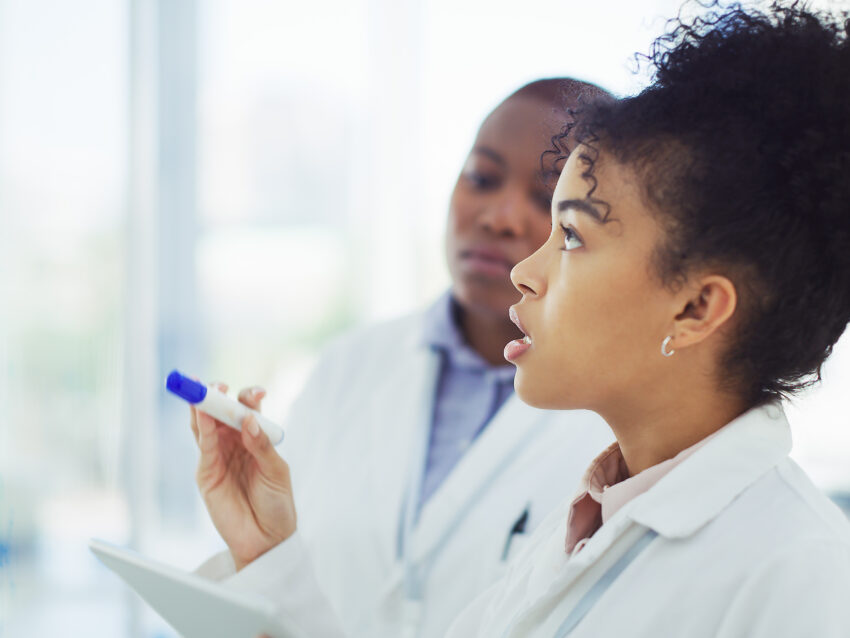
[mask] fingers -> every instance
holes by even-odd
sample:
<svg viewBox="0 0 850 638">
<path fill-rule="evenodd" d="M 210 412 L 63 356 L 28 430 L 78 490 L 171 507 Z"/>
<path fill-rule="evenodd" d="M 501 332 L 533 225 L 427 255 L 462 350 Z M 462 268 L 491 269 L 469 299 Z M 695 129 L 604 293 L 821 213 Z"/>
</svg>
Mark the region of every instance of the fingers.
<svg viewBox="0 0 850 638">
<path fill-rule="evenodd" d="M 212 417 L 198 410 L 194 410 L 196 417 L 196 421 L 198 432 L 198 446 L 200 450 L 200 457 L 197 472 L 197 477 L 203 477 L 209 472 L 220 459 L 219 440 L 219 435 L 215 419 Z"/>
<path fill-rule="evenodd" d="M 196 426 L 198 433 L 196 439 L 202 454 L 202 463 L 204 454 L 208 454 L 217 451 L 218 441 L 218 431 L 216 421 L 213 417 L 192 406 L 192 410 L 194 418 L 193 432 Z M 223 383 L 216 382 L 211 385 L 223 393 L 227 392 L 228 386 Z"/>
<path fill-rule="evenodd" d="M 190 404 L 190 424 L 196 443 L 200 445 L 200 435 L 198 427 L 198 421 L 197 416 L 198 412 L 194 404 Z M 225 393 L 227 389 L 226 384 L 218 383 L 212 384 Z M 200 381 L 197 377 L 193 377 L 194 380 L 200 382 Z"/>
<path fill-rule="evenodd" d="M 197 445 L 199 442 L 199 432 L 197 422 L 197 412 L 194 405 L 190 405 L 190 425 Z"/>
<path fill-rule="evenodd" d="M 255 410 L 260 411 L 261 400 L 266 396 L 266 392 L 262 387 L 254 386 L 249 388 L 245 388 L 240 391 L 238 397 L 239 401 L 245 405 Z"/>
<path fill-rule="evenodd" d="M 190 404 L 190 425 L 196 442 L 200 447 L 200 433 L 198 423 L 198 414 L 200 413 L 197 409 L 195 405 Z M 220 391 L 226 393 L 228 388 L 227 384 L 216 382 L 211 385 L 215 387 Z"/>
<path fill-rule="evenodd" d="M 288 489 L 290 481 L 288 466 L 275 449 L 265 432 L 261 429 L 257 420 L 253 415 L 248 415 L 242 423 L 242 443 L 255 459 L 261 472 L 269 478 L 282 484 Z"/>
</svg>

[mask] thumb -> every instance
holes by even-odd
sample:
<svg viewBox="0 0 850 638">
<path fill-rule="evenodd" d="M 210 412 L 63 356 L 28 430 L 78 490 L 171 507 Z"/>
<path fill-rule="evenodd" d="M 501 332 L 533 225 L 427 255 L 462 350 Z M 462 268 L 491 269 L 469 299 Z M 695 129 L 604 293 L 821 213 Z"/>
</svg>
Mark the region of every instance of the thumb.
<svg viewBox="0 0 850 638">
<path fill-rule="evenodd" d="M 261 472 L 269 478 L 284 484 L 287 489 L 289 488 L 289 467 L 277 452 L 266 434 L 260 427 L 256 417 L 250 413 L 242 422 L 242 441 L 244 446 L 255 459 Z"/>
</svg>

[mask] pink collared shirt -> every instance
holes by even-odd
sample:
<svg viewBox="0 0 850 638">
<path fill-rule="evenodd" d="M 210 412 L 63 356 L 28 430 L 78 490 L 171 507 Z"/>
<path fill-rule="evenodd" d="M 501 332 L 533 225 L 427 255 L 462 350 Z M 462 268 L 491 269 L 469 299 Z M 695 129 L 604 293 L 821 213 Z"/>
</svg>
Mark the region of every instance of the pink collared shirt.
<svg viewBox="0 0 850 638">
<path fill-rule="evenodd" d="M 690 456 L 716 434 L 716 432 L 682 451 L 674 457 L 657 464 L 631 477 L 618 443 L 613 443 L 594 460 L 586 471 L 580 484 L 580 490 L 571 505 L 567 524 L 566 553 L 570 555 L 580 550 L 591 536 L 621 508 L 632 499 L 647 491 L 674 468 Z"/>
</svg>

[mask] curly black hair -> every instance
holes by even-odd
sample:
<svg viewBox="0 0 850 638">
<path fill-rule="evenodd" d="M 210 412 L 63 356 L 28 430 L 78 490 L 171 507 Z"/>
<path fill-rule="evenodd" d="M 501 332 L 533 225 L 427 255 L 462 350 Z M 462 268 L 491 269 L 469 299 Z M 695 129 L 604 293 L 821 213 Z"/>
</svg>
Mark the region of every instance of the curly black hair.
<svg viewBox="0 0 850 638">
<path fill-rule="evenodd" d="M 662 244 L 656 247 L 652 267 L 664 285 L 674 288 L 696 272 L 709 267 L 731 278 L 739 293 L 735 334 L 729 338 L 722 363 L 721 387 L 735 392 L 751 406 L 788 396 L 820 379 L 821 367 L 850 319 L 850 17 L 813 11 L 800 3 L 773 3 L 763 10 L 711 1 L 697 19 L 676 18 L 643 58 L 653 67 L 653 83 L 633 98 L 594 103 L 573 114 L 575 119 L 554 141 L 561 158 L 568 153 L 567 142 L 578 141 L 592 200 L 595 187 L 594 164 L 601 151 L 636 172 L 644 199 L 666 232 Z"/>
</svg>

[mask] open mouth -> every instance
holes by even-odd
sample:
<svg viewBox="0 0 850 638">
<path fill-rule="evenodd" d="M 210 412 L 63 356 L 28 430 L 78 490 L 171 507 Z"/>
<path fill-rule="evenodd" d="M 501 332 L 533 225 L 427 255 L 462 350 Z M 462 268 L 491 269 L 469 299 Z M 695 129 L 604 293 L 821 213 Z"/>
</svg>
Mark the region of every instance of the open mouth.
<svg viewBox="0 0 850 638">
<path fill-rule="evenodd" d="M 506 360 L 513 362 L 532 347 L 532 340 L 530 335 L 525 334 L 525 330 L 513 306 L 509 310 L 509 316 L 511 320 L 525 335 L 523 338 L 514 340 L 508 343 L 505 347 L 504 352 L 504 356 Z"/>
<path fill-rule="evenodd" d="M 521 340 L 518 340 L 530 345 L 532 342 L 530 335 L 528 335 L 513 306 L 511 306 L 509 310 L 509 318 L 525 336 Z"/>
</svg>

